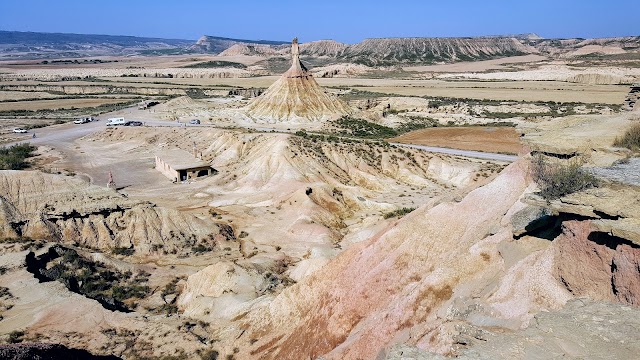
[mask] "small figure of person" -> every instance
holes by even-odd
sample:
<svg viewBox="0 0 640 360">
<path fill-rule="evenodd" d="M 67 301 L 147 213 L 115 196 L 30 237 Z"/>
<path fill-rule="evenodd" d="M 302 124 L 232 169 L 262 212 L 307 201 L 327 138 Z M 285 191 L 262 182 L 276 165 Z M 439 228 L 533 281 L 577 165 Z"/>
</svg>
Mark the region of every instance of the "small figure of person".
<svg viewBox="0 0 640 360">
<path fill-rule="evenodd" d="M 32 135 L 32 138 L 36 138 L 36 134 L 34 132 Z"/>
</svg>

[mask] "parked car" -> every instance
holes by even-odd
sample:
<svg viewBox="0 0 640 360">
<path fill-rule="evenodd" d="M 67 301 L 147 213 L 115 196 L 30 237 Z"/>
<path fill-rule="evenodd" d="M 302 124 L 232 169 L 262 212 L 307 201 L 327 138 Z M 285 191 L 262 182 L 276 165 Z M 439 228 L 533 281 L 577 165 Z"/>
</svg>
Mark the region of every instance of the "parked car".
<svg viewBox="0 0 640 360">
<path fill-rule="evenodd" d="M 84 124 L 90 122 L 89 118 L 81 118 L 76 120 L 75 119 L 74 124 Z"/>
<path fill-rule="evenodd" d="M 199 124 L 201 123 L 199 119 L 193 119 L 188 123 L 193 124 Z"/>
<path fill-rule="evenodd" d="M 13 132 L 16 133 L 25 133 L 29 132 L 25 129 L 21 128 L 17 128 L 13 129 Z"/>
<path fill-rule="evenodd" d="M 126 126 L 142 126 L 143 124 L 142 122 L 138 121 L 129 121 L 124 124 Z"/>
<path fill-rule="evenodd" d="M 109 118 L 106 124 L 106 126 L 112 126 L 125 125 L 126 123 L 124 116 L 119 118 Z"/>
</svg>

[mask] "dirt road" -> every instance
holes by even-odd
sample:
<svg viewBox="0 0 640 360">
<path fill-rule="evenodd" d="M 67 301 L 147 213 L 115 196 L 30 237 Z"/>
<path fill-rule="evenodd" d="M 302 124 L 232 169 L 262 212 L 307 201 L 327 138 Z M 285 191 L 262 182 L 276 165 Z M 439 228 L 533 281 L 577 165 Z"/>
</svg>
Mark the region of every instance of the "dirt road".
<svg viewBox="0 0 640 360">
<path fill-rule="evenodd" d="M 483 159 L 496 161 L 513 162 L 517 160 L 519 156 L 513 155 L 500 154 L 481 152 L 477 151 L 463 150 L 447 148 L 426 146 L 409 144 L 395 143 L 390 143 L 390 144 L 402 147 L 406 147 L 418 149 L 431 152 L 460 156 Z"/>
<path fill-rule="evenodd" d="M 78 124 L 68 123 L 50 126 L 32 130 L 28 133 L 23 135 L 23 139 L 12 143 L 4 145 L 9 146 L 14 144 L 27 142 L 35 146 L 45 145 L 54 147 L 65 146 L 82 137 L 94 132 L 102 130 L 106 128 L 106 120 L 102 120 L 83 124 Z M 186 124 L 170 121 L 152 120 L 148 120 L 143 122 L 145 126 L 161 126 L 180 127 Z M 35 132 L 37 138 L 31 138 Z M 187 126 L 191 127 L 199 125 L 193 125 L 187 124 Z"/>
<path fill-rule="evenodd" d="M 23 140 L 4 145 L 8 146 L 20 143 L 29 143 L 35 146 L 43 146 L 50 147 L 61 153 L 62 158 L 57 161 L 55 166 L 81 175 L 86 178 L 89 182 L 99 184 L 106 184 L 109 172 L 113 173 L 119 188 L 128 188 L 132 186 L 143 187 L 147 184 L 163 179 L 161 175 L 152 169 L 154 158 L 153 154 L 138 154 L 134 156 L 123 156 L 129 150 L 125 145 L 121 150 L 110 147 L 102 148 L 95 146 L 77 144 L 76 140 L 95 132 L 101 131 L 106 128 L 106 117 L 101 117 L 102 120 L 83 124 L 66 123 L 32 130 L 28 133 L 23 135 Z M 182 127 L 186 124 L 171 121 L 149 120 L 144 122 L 145 126 Z M 200 125 L 185 125 L 192 128 Z M 35 132 L 37 138 L 31 138 Z"/>
</svg>

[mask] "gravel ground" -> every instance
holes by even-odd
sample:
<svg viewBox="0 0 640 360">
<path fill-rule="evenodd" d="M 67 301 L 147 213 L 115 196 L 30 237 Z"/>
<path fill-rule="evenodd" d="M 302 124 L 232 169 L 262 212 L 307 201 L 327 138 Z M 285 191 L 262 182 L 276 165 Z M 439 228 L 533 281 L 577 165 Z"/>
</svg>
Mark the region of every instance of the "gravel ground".
<svg viewBox="0 0 640 360">
<path fill-rule="evenodd" d="M 618 163 L 608 167 L 597 167 L 589 169 L 591 173 L 600 178 L 628 185 L 640 186 L 640 158 L 630 158 L 628 162 Z"/>
</svg>

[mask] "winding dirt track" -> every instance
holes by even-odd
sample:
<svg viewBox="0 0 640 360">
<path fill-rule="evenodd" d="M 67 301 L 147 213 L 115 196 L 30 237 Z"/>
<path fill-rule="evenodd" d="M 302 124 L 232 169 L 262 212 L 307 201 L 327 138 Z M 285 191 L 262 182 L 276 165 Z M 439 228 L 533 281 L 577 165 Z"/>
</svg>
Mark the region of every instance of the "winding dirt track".
<svg viewBox="0 0 640 360">
<path fill-rule="evenodd" d="M 518 156 L 514 155 L 500 154 L 466 150 L 453 149 L 449 148 L 435 147 L 408 144 L 394 143 L 389 143 L 397 146 L 413 148 L 436 153 L 441 153 L 451 155 L 467 157 L 483 159 L 488 160 L 509 162 L 513 162 L 517 160 Z"/>
</svg>

